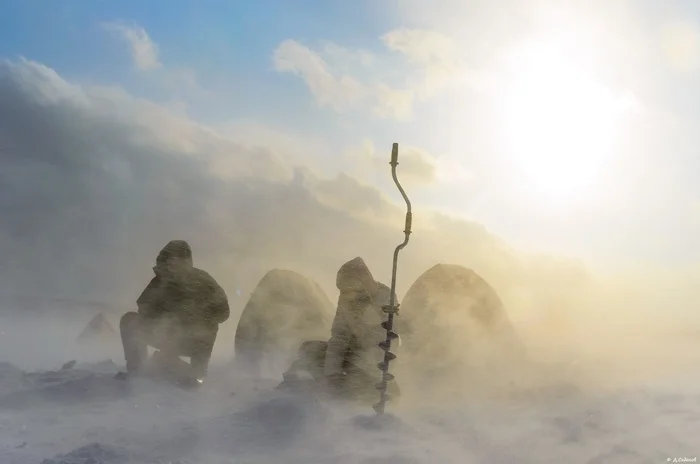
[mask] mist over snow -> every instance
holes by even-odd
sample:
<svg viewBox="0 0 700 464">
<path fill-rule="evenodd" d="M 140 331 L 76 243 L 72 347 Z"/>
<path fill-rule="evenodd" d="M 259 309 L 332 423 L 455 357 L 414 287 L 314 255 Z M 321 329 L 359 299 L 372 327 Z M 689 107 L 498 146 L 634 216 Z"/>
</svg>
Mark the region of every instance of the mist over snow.
<svg viewBox="0 0 700 464">
<path fill-rule="evenodd" d="M 327 178 L 314 164 L 300 165 L 280 151 L 234 141 L 236 137 L 113 87 L 79 85 L 40 63 L 22 59 L 0 63 L 0 362 L 0 462 L 9 464 L 166 463 L 324 463 L 355 464 L 529 462 L 653 463 L 700 454 L 697 432 L 700 421 L 700 354 L 695 273 L 598 276 L 569 258 L 533 256 L 515 250 L 480 224 L 417 208 L 410 245 L 401 255 L 398 278 L 400 299 L 418 275 L 438 262 L 458 264 L 474 269 L 497 290 L 530 358 L 508 396 L 483 389 L 447 396 L 412 391 L 409 382 L 402 383 L 407 398 L 389 407 L 392 415 L 378 426 L 367 419 L 372 409 L 280 394 L 273 390 L 280 377 L 254 381 L 237 376 L 228 363 L 233 354 L 233 334 L 241 311 L 257 282 L 271 268 L 293 269 L 318 281 L 332 301 L 336 300 L 335 273 L 344 261 L 362 255 L 377 279 L 389 284 L 393 248 L 402 240 L 403 210 L 399 201 L 347 174 Z M 157 252 L 170 239 L 187 239 L 192 245 L 195 264 L 211 273 L 228 293 L 233 311 L 218 337 L 211 382 L 195 393 L 145 381 L 126 386 L 111 379 L 124 364 L 118 334 L 89 350 L 76 341 L 80 333 L 98 312 L 114 327 L 148 281 Z M 78 360 L 74 369 L 59 370 L 64 361 Z"/>
</svg>

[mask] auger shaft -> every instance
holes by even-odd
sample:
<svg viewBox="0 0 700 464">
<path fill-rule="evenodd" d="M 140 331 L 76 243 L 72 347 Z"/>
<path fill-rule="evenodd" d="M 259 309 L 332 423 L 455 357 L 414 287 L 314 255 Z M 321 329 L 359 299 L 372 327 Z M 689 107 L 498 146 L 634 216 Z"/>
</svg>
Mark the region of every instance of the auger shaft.
<svg viewBox="0 0 700 464">
<path fill-rule="evenodd" d="M 384 413 L 386 402 L 390 399 L 387 393 L 388 382 L 394 380 L 394 376 L 389 373 L 389 362 L 396 359 L 396 355 L 390 352 L 392 341 L 398 338 L 398 334 L 393 331 L 393 326 L 394 316 L 398 313 L 399 305 L 395 298 L 396 286 L 396 277 L 399 252 L 408 244 L 411 232 L 412 220 L 411 204 L 397 177 L 396 168 L 398 164 L 398 143 L 393 143 L 390 165 L 392 166 L 392 175 L 394 182 L 399 190 L 407 206 L 404 231 L 405 236 L 404 241 L 395 248 L 393 256 L 393 261 L 391 285 L 390 299 L 389 304 L 383 306 L 383 311 L 388 314 L 387 320 L 380 325 L 386 330 L 386 339 L 379 343 L 379 347 L 384 351 L 384 357 L 382 362 L 378 364 L 378 368 L 382 371 L 382 381 L 376 386 L 380 393 L 380 399 L 378 403 L 374 405 L 374 410 L 380 415 Z"/>
</svg>

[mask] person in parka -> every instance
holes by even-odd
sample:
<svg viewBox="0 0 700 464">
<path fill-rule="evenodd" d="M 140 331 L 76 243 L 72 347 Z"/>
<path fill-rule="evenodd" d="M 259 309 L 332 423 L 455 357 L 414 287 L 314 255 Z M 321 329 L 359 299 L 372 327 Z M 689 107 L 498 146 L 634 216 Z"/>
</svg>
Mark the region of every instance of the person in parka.
<svg viewBox="0 0 700 464">
<path fill-rule="evenodd" d="M 128 375 L 142 372 L 148 356 L 147 346 L 152 346 L 158 350 L 159 363 L 177 362 L 179 356 L 190 357 L 189 379 L 201 381 L 206 376 L 219 325 L 229 318 L 230 312 L 227 295 L 213 277 L 203 270 L 194 267 L 191 248 L 187 242 L 182 240 L 172 240 L 160 251 L 153 269 L 155 275 L 137 300 L 138 312 L 128 312 L 120 319 L 120 330 Z"/>
<path fill-rule="evenodd" d="M 336 285 L 340 292 L 335 316 L 332 325 L 329 342 L 314 341 L 305 343 L 300 347 L 299 358 L 284 375 L 286 383 L 293 384 L 299 373 L 305 371 L 317 380 L 321 380 L 332 393 L 360 399 L 375 398 L 378 393 L 375 386 L 381 379 L 381 372 L 376 365 L 383 360 L 384 351 L 377 345 L 387 336 L 380 324 L 386 320 L 386 314 L 381 310 L 383 305 L 389 304 L 390 296 L 390 289 L 382 283 L 375 281 L 369 269 L 361 257 L 357 257 L 342 265 L 337 274 Z M 398 386 L 392 381 L 389 389 L 394 395 L 398 394 Z"/>
</svg>

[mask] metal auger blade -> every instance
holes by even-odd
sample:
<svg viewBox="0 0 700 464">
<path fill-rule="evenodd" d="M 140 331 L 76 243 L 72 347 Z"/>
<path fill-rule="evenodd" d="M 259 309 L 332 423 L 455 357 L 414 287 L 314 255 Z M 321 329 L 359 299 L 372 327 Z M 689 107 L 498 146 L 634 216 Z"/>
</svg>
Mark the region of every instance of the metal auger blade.
<svg viewBox="0 0 700 464">
<path fill-rule="evenodd" d="M 393 324 L 389 324 L 388 321 L 384 321 L 386 322 L 382 322 L 381 327 L 385 329 L 386 332 L 387 330 L 387 334 L 392 334 L 388 336 L 392 338 L 392 340 L 398 338 L 398 334 L 396 334 L 393 330 Z"/>
<path fill-rule="evenodd" d="M 376 388 L 381 390 L 382 389 L 386 387 L 388 382 L 394 380 L 395 376 L 393 374 L 387 373 L 386 375 L 386 379 L 381 381 L 376 384 Z"/>
<path fill-rule="evenodd" d="M 396 359 L 396 355 L 390 352 L 385 352 L 385 358 L 389 358 L 385 361 L 383 361 L 377 364 L 377 368 L 383 371 L 383 373 L 388 373 L 388 366 L 389 366 L 388 362 L 393 360 Z"/>
</svg>

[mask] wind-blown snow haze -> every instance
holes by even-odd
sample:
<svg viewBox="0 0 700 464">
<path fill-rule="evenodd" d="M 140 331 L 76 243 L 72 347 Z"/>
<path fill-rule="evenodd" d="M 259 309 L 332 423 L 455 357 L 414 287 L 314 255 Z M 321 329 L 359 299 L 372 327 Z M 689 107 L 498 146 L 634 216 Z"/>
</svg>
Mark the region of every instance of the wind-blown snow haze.
<svg viewBox="0 0 700 464">
<path fill-rule="evenodd" d="M 684 172 L 697 172 L 688 156 L 694 119 L 667 88 L 692 77 L 698 42 L 697 20 L 671 22 L 685 10 L 682 1 L 664 13 L 663 39 L 641 39 L 643 18 L 656 18 L 652 10 L 629 17 L 621 5 L 607 16 L 576 1 L 582 25 L 569 35 L 561 31 L 576 14 L 529 1 L 496 15 L 488 2 L 474 2 L 468 15 L 456 1 L 440 0 L 428 12 L 420 2 L 402 0 L 392 7 L 362 2 L 352 11 L 325 5 L 317 12 L 293 13 L 278 1 L 262 2 L 287 19 L 270 19 L 260 6 L 223 6 L 216 16 L 175 2 L 157 17 L 135 6 L 48 7 L 52 15 L 17 6 L 9 8 L 20 25 L 36 20 L 36 39 L 29 40 L 1 19 L 0 52 L 0 462 L 4 464 L 307 463 L 365 464 L 522 462 L 623 463 L 692 462 L 700 452 L 700 327 L 697 258 L 697 189 Z M 255 290 L 270 270 L 290 270 L 314 298 L 299 298 L 329 330 L 338 298 L 336 274 L 343 263 L 361 256 L 377 281 L 390 285 L 394 249 L 403 239 L 405 205 L 391 178 L 391 143 L 399 142 L 398 176 L 414 206 L 409 244 L 399 254 L 396 290 L 400 303 L 391 368 L 402 394 L 388 403 L 386 416 L 375 418 L 370 404 L 332 400 L 312 393 L 294 394 L 276 389 L 300 339 L 330 337 L 313 331 L 292 334 L 275 346 L 277 358 L 257 378 L 234 363 L 236 330 L 249 299 L 261 308 L 275 291 Z M 208 379 L 196 391 L 147 378 L 115 380 L 125 366 L 119 324 L 150 280 L 159 251 L 172 239 L 190 243 L 195 266 L 209 272 L 226 292 L 232 314 L 219 328 Z M 571 126 L 522 127 L 543 116 L 531 109 L 555 105 L 543 97 L 520 112 L 510 107 L 552 83 L 531 87 L 529 58 L 559 53 L 547 44 L 578 47 L 587 33 L 611 47 L 603 58 L 578 53 L 586 66 L 541 71 L 570 84 L 581 68 L 600 66 L 603 91 L 586 80 L 587 102 L 608 101 L 626 123 L 593 133 L 601 118 L 580 111 Z M 662 82 L 633 77 L 656 58 L 624 53 L 662 42 L 669 63 Z M 567 168 L 555 157 L 536 159 L 553 146 L 562 153 L 587 149 L 606 162 Z M 605 33 L 613 23 L 639 40 L 639 47 Z M 508 86 L 510 66 L 522 66 L 520 84 Z M 673 163 L 659 163 L 654 150 L 663 146 Z M 267 314 L 276 314 L 300 310 L 281 303 Z M 547 140 L 525 150 L 527 144 L 544 130 Z M 522 128 L 509 136 L 502 119 Z"/>
</svg>

